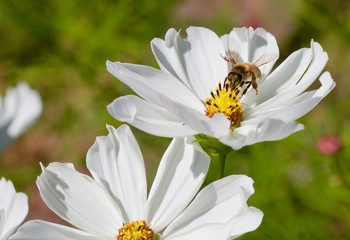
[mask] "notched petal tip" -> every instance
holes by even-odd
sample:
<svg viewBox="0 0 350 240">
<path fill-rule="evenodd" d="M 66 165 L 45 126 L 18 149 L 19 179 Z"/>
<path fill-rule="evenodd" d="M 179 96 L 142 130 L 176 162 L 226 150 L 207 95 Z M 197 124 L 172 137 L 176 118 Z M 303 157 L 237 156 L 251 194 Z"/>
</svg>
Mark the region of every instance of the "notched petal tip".
<svg viewBox="0 0 350 240">
<path fill-rule="evenodd" d="M 253 179 L 245 175 L 231 175 L 232 181 L 235 183 L 233 184 L 238 184 L 242 192 L 244 199 L 244 201 L 247 201 L 249 197 L 253 194 L 254 194 L 255 190 L 253 186 L 254 182 Z"/>
<path fill-rule="evenodd" d="M 126 136 L 131 135 L 133 135 L 131 130 L 129 126 L 130 125 L 124 124 L 120 125 L 116 130 L 114 127 L 110 126 L 110 128 L 112 131 L 116 131 L 118 134 L 122 134 Z"/>
<path fill-rule="evenodd" d="M 316 42 L 312 39 L 311 38 L 310 46 L 313 51 L 314 57 L 314 59 L 316 55 L 320 55 L 324 57 L 327 61 L 329 59 L 328 56 L 327 52 L 325 51 L 324 50 L 322 46 L 317 42 Z"/>
<path fill-rule="evenodd" d="M 325 86 L 325 88 L 329 90 L 329 91 L 333 89 L 336 85 L 336 83 L 333 79 L 331 75 L 327 70 L 326 72 L 325 72 L 320 76 L 319 80 L 321 84 L 321 85 Z"/>
<path fill-rule="evenodd" d="M 123 74 L 124 66 L 128 64 L 127 63 L 123 63 L 119 61 L 114 62 L 107 60 L 106 64 L 107 70 L 108 72 L 117 78 L 124 83 L 123 81 L 123 77 L 124 73 Z"/>
<path fill-rule="evenodd" d="M 321 84 L 321 86 L 315 93 L 312 97 L 313 98 L 320 98 L 320 100 L 326 96 L 336 85 L 335 81 L 333 79 L 328 71 L 326 72 L 325 72 L 319 77 L 319 81 Z"/>
<path fill-rule="evenodd" d="M 178 32 L 173 28 L 172 28 L 168 30 L 165 36 L 165 43 L 166 47 L 170 48 L 174 46 L 174 41 L 178 34 Z"/>
<path fill-rule="evenodd" d="M 116 70 L 115 63 L 117 62 L 113 62 L 109 60 L 107 60 L 106 63 L 107 71 L 111 73 Z"/>
</svg>

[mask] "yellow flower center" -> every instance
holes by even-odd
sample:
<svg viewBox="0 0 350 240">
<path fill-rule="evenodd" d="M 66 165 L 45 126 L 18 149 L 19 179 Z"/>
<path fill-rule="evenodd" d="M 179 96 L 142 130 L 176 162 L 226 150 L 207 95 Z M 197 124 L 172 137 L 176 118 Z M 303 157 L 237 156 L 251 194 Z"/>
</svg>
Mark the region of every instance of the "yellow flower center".
<svg viewBox="0 0 350 240">
<path fill-rule="evenodd" d="M 136 221 L 128 223 L 127 223 L 122 226 L 119 230 L 117 237 L 116 235 L 116 240 L 156 240 L 155 235 L 152 229 L 147 225 L 145 221 Z"/>
<path fill-rule="evenodd" d="M 211 97 L 205 100 L 206 106 L 205 112 L 206 116 L 211 118 L 217 113 L 223 113 L 230 122 L 231 130 L 237 126 L 238 126 L 243 117 L 243 113 L 242 109 L 241 104 L 237 95 L 239 93 L 240 89 L 233 90 L 229 85 L 225 80 L 223 87 L 219 81 L 218 86 L 214 91 L 216 92 L 210 91 Z"/>
</svg>

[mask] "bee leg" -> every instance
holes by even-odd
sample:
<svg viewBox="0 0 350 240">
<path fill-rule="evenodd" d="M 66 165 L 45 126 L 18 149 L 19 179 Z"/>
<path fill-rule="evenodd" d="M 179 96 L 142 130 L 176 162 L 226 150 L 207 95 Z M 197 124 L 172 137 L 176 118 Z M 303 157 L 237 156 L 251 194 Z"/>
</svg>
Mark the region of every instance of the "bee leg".
<svg viewBox="0 0 350 240">
<path fill-rule="evenodd" d="M 224 85 L 225 86 L 227 86 L 231 88 L 232 86 L 232 84 L 231 84 L 229 79 L 226 77 L 225 76 Z"/>
<path fill-rule="evenodd" d="M 242 80 L 236 77 L 234 79 L 233 85 L 237 95 L 241 90 L 243 86 L 245 83 L 244 81 L 240 81 Z"/>
<path fill-rule="evenodd" d="M 252 86 L 256 92 L 256 95 L 258 95 L 258 86 L 256 82 L 256 78 L 255 74 L 252 74 L 251 82 Z"/>
<path fill-rule="evenodd" d="M 220 54 L 223 59 L 228 62 L 231 62 L 230 57 L 224 56 L 221 54 Z"/>
<path fill-rule="evenodd" d="M 245 95 L 247 91 L 250 87 L 252 84 L 252 82 L 251 81 L 247 81 L 244 83 L 248 83 L 248 84 L 244 90 L 242 94 L 243 95 Z"/>
<path fill-rule="evenodd" d="M 233 88 L 232 81 L 228 76 L 226 78 L 225 76 L 224 85 L 226 85 L 231 88 Z"/>
</svg>

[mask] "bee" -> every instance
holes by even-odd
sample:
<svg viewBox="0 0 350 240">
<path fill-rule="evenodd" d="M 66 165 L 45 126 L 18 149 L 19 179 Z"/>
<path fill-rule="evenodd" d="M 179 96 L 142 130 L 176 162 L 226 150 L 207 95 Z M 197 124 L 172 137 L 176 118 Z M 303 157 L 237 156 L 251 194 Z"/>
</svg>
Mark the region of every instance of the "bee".
<svg viewBox="0 0 350 240">
<path fill-rule="evenodd" d="M 243 89 L 242 96 L 246 94 L 246 92 L 250 89 L 251 85 L 258 95 L 258 86 L 257 81 L 261 76 L 261 72 L 259 67 L 272 61 L 277 58 L 277 54 L 266 54 L 262 56 L 256 61 L 253 63 L 249 62 L 245 62 L 237 63 L 237 55 L 233 54 L 229 49 L 229 56 L 225 56 L 221 55 L 223 59 L 231 64 L 231 68 L 225 80 L 228 84 L 237 94 Z"/>
</svg>

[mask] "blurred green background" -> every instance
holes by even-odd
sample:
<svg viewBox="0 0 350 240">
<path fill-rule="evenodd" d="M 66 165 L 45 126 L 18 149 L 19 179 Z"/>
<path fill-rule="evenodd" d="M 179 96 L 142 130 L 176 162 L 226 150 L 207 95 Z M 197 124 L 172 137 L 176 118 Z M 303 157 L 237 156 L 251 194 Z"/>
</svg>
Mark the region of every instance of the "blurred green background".
<svg viewBox="0 0 350 240">
<path fill-rule="evenodd" d="M 305 125 L 306 129 L 281 141 L 260 143 L 230 154 L 225 175 L 236 173 L 248 175 L 254 179 L 256 192 L 249 200 L 249 204 L 261 209 L 265 214 L 262 224 L 256 231 L 245 235 L 240 239 L 350 239 L 350 149 L 350 106 L 349 92 L 350 88 L 350 2 L 346 0 L 322 0 L 292 1 L 261 0 L 257 1 L 201 0 L 161 1 L 149 0 L 100 1 L 18 0 L 1 0 L 0 6 L 0 90 L 2 95 L 6 88 L 20 81 L 27 81 L 31 87 L 39 91 L 44 102 L 44 111 L 38 122 L 5 151 L 0 158 L 0 175 L 12 180 L 18 190 L 29 194 L 30 213 L 27 219 L 37 218 L 60 222 L 42 203 L 35 184 L 36 176 L 40 174 L 39 162 L 73 162 L 79 170 L 86 173 L 85 154 L 98 135 L 107 135 L 106 122 L 116 127 L 121 125 L 107 113 L 106 106 L 119 96 L 132 93 L 130 89 L 119 82 L 106 71 L 105 63 L 106 59 L 157 66 L 148 44 L 155 37 L 163 38 L 168 28 L 183 29 L 195 25 L 209 27 L 219 35 L 227 33 L 234 27 L 251 26 L 255 27 L 262 26 L 276 37 L 280 48 L 280 62 L 297 49 L 310 46 L 311 38 L 320 43 L 328 53 L 330 59 L 326 67 L 337 83 L 337 87 L 314 110 L 298 121 Z M 145 134 L 133 128 L 145 158 L 150 183 L 153 178 L 157 165 L 170 140 Z M 317 141 L 324 136 L 334 136 L 342 142 L 342 148 L 333 155 L 325 155 L 318 150 Z M 208 179 L 212 179 L 217 163 L 214 158 Z"/>
</svg>

